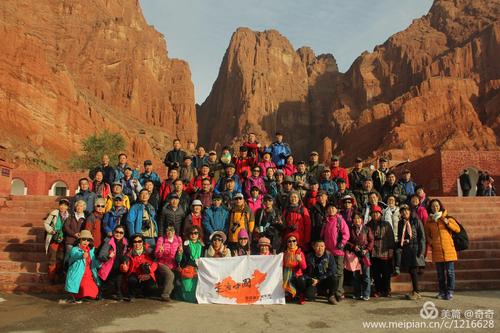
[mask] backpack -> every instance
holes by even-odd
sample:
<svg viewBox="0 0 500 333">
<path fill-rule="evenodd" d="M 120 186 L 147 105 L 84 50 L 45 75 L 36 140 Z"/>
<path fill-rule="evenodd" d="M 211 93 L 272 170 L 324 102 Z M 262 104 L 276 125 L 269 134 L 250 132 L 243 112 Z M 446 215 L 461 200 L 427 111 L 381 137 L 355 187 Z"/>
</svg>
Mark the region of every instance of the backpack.
<svg viewBox="0 0 500 333">
<path fill-rule="evenodd" d="M 457 223 L 461 230 L 457 233 L 454 232 L 446 226 L 450 232 L 451 233 L 455 248 L 456 251 L 462 251 L 468 249 L 469 245 L 469 239 L 466 231 L 462 225 L 454 218 L 450 216 L 447 217 L 452 218 L 457 222 Z"/>
</svg>

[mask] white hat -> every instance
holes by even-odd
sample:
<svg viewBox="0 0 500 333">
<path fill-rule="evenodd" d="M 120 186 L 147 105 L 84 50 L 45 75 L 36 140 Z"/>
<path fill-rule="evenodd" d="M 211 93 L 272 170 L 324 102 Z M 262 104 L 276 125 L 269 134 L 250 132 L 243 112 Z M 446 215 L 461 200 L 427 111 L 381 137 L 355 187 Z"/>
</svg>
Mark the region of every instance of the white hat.
<svg viewBox="0 0 500 333">
<path fill-rule="evenodd" d="M 198 200 L 193 200 L 193 203 L 192 201 L 191 206 L 203 206 L 202 202 L 201 201 L 197 199 Z"/>
</svg>

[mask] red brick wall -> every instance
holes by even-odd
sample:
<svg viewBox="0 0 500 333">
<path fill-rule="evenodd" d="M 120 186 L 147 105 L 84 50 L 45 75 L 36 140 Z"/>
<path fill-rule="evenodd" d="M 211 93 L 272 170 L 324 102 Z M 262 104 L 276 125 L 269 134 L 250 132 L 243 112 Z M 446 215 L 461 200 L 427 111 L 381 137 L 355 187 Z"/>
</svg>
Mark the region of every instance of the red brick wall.
<svg viewBox="0 0 500 333">
<path fill-rule="evenodd" d="M 443 168 L 442 173 L 443 195 L 452 196 L 457 195 L 457 179 L 463 169 L 470 167 L 474 167 L 480 170 L 488 171 L 495 180 L 495 184 L 497 188 L 500 186 L 500 151 L 441 151 L 441 159 Z"/>
<path fill-rule="evenodd" d="M 418 184 L 423 186 L 427 194 L 434 196 L 442 194 L 442 184 L 440 180 L 442 174 L 441 169 L 441 155 L 438 153 L 407 163 L 394 169 L 399 179 L 400 178 L 403 170 L 408 168 L 411 172 L 413 181 L 414 181 Z"/>
<path fill-rule="evenodd" d="M 67 184 L 70 191 L 70 195 L 74 195 L 75 191 L 78 186 L 78 179 L 88 176 L 88 172 L 47 172 L 35 171 L 17 170 L 13 170 L 12 175 L 13 179 L 17 178 L 23 180 L 26 185 L 28 195 L 48 195 L 50 189 L 55 182 L 62 181 Z"/>
</svg>

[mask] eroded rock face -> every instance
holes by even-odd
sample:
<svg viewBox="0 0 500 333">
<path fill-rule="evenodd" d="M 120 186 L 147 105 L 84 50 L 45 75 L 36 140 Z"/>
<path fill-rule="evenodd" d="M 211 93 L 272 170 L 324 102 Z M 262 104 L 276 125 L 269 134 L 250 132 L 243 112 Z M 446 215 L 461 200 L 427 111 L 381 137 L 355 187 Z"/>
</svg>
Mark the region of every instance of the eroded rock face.
<svg viewBox="0 0 500 333">
<path fill-rule="evenodd" d="M 35 152 L 37 158 L 17 162 L 23 164 L 63 168 L 67 159 L 80 149 L 80 141 L 88 135 L 105 129 L 123 134 L 127 138 L 129 155 L 138 161 L 154 157 L 160 158 L 171 144 L 171 138 L 178 137 L 185 142 L 197 139 L 197 128 L 193 86 L 189 66 L 185 61 L 168 58 L 165 39 L 145 21 L 137 0 L 49 1 L 5 0 L 0 3 L 0 41 L 2 45 L 2 56 L 0 60 L 0 112 L 3 120 L 0 124 L 2 133 L 13 146 L 12 152 L 22 150 Z M 37 149 L 41 146 L 45 148 L 41 151 Z"/>
<path fill-rule="evenodd" d="M 357 156 L 369 158 L 385 153 L 395 160 L 415 159 L 432 153 L 439 148 L 450 149 L 499 150 L 500 132 L 499 110 L 500 106 L 500 0 L 486 1 L 465 0 L 461 1 L 437 0 L 427 15 L 414 21 L 407 29 L 394 35 L 372 52 L 360 55 L 346 73 L 338 73 L 333 56 L 315 56 L 312 50 L 305 48 L 295 51 L 287 40 L 275 31 L 253 32 L 248 29 L 239 29 L 233 36 L 223 61 L 219 75 L 211 93 L 199 111 L 201 137 L 209 143 L 239 141 L 241 134 L 253 130 L 269 141 L 275 129 L 283 130 L 299 155 L 306 155 L 306 150 L 317 149 L 323 137 L 331 137 L 336 152 L 345 156 L 348 164 Z M 232 119 L 226 123 L 220 119 Z"/>
</svg>

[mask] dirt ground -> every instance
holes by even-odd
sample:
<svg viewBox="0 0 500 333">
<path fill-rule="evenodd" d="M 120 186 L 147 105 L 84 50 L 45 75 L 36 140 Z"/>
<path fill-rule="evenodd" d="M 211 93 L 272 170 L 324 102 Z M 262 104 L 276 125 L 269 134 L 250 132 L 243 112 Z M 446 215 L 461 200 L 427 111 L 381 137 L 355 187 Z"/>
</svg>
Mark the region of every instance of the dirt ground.
<svg viewBox="0 0 500 333">
<path fill-rule="evenodd" d="M 3 294 L 0 301 L 0 332 L 94 332 L 98 333 L 113 332 L 239 332 L 375 332 L 437 332 L 436 328 L 385 328 L 365 328 L 362 323 L 371 322 L 397 322 L 392 325 L 427 325 L 431 322 L 449 322 L 453 325 L 441 331 L 448 332 L 500 332 L 500 291 L 459 292 L 453 301 L 436 300 L 431 293 L 423 293 L 422 301 L 407 301 L 400 295 L 396 295 L 389 299 L 372 299 L 368 301 L 343 300 L 339 305 L 329 305 L 323 300 L 316 302 L 309 302 L 304 305 L 277 305 L 265 306 L 197 305 L 174 301 L 165 304 L 157 300 L 139 299 L 133 303 L 106 300 L 76 304 L 60 304 L 58 299 L 52 299 L 39 296 Z M 473 310 L 475 315 L 482 310 L 492 310 L 493 317 L 492 321 L 483 317 L 481 324 L 489 327 L 472 329 L 479 321 L 475 316 L 466 323 L 464 313 L 468 310 Z M 437 319 L 423 319 L 420 314 L 423 304 L 428 301 L 434 302 L 439 312 Z M 450 318 L 442 319 L 443 310 L 449 310 L 448 315 L 455 309 L 455 322 Z M 456 318 L 457 309 L 461 315 L 460 319 Z"/>
</svg>

